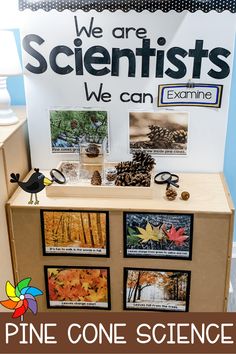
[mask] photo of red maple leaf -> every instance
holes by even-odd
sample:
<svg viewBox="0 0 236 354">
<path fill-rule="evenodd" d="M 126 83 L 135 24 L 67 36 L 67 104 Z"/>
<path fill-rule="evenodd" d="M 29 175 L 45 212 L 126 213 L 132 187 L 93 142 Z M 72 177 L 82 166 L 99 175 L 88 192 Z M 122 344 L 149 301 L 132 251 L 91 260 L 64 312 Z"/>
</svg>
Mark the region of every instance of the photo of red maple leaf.
<svg viewBox="0 0 236 354">
<path fill-rule="evenodd" d="M 187 240 L 189 236 L 184 235 L 185 233 L 185 229 L 183 228 L 179 228 L 178 230 L 172 225 L 171 229 L 168 231 L 166 231 L 167 236 L 169 240 L 173 242 L 177 245 L 179 246 L 183 245 L 185 240 Z"/>
</svg>

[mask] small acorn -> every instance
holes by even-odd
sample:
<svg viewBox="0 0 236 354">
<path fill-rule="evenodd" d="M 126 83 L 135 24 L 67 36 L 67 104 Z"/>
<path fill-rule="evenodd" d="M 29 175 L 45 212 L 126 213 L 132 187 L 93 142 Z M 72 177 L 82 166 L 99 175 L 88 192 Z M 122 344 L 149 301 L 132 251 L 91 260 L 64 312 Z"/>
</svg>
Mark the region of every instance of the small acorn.
<svg viewBox="0 0 236 354">
<path fill-rule="evenodd" d="M 172 201 L 176 199 L 177 195 L 177 194 L 176 190 L 172 188 L 168 188 L 166 191 L 166 198 L 170 201 Z"/>
<path fill-rule="evenodd" d="M 186 201 L 190 198 L 190 193 L 186 191 L 183 191 L 181 194 L 181 198 Z"/>
</svg>

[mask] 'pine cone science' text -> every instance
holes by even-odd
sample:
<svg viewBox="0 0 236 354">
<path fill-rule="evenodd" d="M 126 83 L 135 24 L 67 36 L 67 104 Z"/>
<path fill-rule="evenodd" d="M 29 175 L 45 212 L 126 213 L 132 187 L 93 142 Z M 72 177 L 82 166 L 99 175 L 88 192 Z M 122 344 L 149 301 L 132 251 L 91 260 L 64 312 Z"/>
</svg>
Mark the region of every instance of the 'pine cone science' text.
<svg viewBox="0 0 236 354">
<path fill-rule="evenodd" d="M 162 78 L 165 76 L 175 79 L 180 79 L 186 76 L 195 79 L 199 79 L 204 69 L 208 68 L 205 74 L 214 79 L 224 79 L 230 74 L 230 68 L 226 60 L 231 53 L 230 51 L 222 47 L 206 48 L 204 44 L 204 40 L 197 39 L 191 48 L 187 49 L 177 46 L 172 47 L 166 50 L 162 47 L 167 43 L 165 37 L 159 37 L 154 45 L 149 38 L 142 38 L 142 42 L 140 46 L 134 49 L 113 47 L 115 48 L 108 49 L 101 45 L 92 46 L 85 50 L 83 47 L 83 42 L 81 38 L 77 38 L 72 41 L 71 46 L 60 44 L 48 50 L 47 57 L 43 55 L 41 49 L 47 45 L 45 39 L 38 35 L 34 34 L 27 34 L 23 40 L 23 49 L 33 58 L 25 66 L 28 71 L 35 74 L 41 74 L 47 71 L 49 67 L 57 74 L 62 75 L 66 75 L 73 72 L 77 75 L 82 75 L 86 72 L 94 76 L 101 76 L 110 75 L 115 77 L 119 76 L 121 66 L 125 68 L 128 77 L 151 77 Z M 192 59 L 192 65 L 187 65 L 187 57 Z M 205 65 L 206 61 L 210 61 L 212 65 L 209 71 L 209 65 Z M 59 59 L 63 59 L 63 65 Z M 186 71 L 189 66 L 189 72 Z"/>
</svg>

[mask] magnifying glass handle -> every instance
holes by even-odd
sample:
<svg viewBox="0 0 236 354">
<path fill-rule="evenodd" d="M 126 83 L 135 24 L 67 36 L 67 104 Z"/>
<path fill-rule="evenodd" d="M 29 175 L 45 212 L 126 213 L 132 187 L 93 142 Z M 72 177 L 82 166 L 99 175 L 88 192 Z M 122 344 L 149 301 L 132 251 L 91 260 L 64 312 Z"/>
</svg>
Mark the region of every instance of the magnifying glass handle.
<svg viewBox="0 0 236 354">
<path fill-rule="evenodd" d="M 179 188 L 179 185 L 176 183 L 171 181 L 170 180 L 168 184 L 170 184 L 176 187 L 177 188 Z"/>
</svg>

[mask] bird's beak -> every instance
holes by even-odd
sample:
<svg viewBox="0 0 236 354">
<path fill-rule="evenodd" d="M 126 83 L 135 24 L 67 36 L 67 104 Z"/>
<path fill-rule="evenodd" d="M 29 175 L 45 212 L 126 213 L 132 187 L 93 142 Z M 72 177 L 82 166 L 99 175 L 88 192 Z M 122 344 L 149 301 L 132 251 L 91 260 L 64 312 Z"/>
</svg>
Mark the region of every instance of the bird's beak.
<svg viewBox="0 0 236 354">
<path fill-rule="evenodd" d="M 46 186 L 48 186 L 52 184 L 54 182 L 49 179 L 45 177 L 43 181 L 43 184 Z"/>
</svg>

